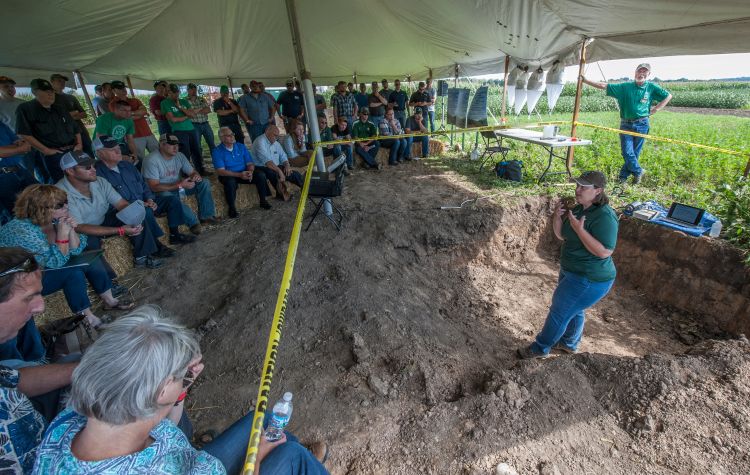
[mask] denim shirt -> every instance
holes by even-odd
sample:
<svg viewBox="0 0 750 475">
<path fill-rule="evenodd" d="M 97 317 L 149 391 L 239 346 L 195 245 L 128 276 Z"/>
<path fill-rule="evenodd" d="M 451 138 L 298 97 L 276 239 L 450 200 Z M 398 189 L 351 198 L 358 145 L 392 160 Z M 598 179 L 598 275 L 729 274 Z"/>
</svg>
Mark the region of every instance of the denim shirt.
<svg viewBox="0 0 750 475">
<path fill-rule="evenodd" d="M 126 200 L 131 203 L 137 200 L 145 201 L 150 199 L 154 199 L 154 194 L 149 187 L 141 174 L 132 163 L 123 160 L 117 163 L 117 171 L 111 169 L 102 161 L 97 161 L 96 166 L 97 176 L 101 177 L 108 181 L 117 192 Z"/>
</svg>

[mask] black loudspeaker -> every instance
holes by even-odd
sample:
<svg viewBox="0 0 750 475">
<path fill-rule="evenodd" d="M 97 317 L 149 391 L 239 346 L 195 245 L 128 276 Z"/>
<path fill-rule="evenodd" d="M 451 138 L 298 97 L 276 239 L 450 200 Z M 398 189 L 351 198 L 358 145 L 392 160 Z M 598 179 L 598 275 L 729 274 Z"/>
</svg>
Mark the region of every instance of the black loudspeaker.
<svg viewBox="0 0 750 475">
<path fill-rule="evenodd" d="M 447 96 L 448 92 L 448 86 L 449 88 L 447 81 L 443 80 L 439 80 L 438 83 L 437 92 L 437 96 Z"/>
</svg>

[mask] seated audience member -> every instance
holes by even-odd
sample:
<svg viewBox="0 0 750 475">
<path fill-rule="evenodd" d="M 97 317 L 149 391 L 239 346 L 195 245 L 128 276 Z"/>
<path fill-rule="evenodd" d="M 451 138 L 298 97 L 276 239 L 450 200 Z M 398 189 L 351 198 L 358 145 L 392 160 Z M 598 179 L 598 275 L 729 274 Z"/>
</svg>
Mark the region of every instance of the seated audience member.
<svg viewBox="0 0 750 475">
<path fill-rule="evenodd" d="M 389 149 L 389 165 L 393 166 L 404 160 L 405 154 L 407 147 L 407 140 L 403 138 L 383 138 L 390 136 L 403 134 L 400 124 L 395 118 L 393 110 L 389 108 L 386 112 L 384 118 L 381 122 L 379 128 L 379 140 L 380 145 Z"/>
<path fill-rule="evenodd" d="M 344 117 L 349 125 L 353 124 L 354 119 L 357 115 L 358 106 L 353 94 L 347 93 L 345 87 L 345 81 L 339 81 L 336 87 L 336 91 L 331 100 L 331 104 L 333 111 L 334 119 L 337 123 L 340 117 Z"/>
<path fill-rule="evenodd" d="M 395 117 L 399 122 L 402 129 L 405 127 L 408 97 L 407 93 L 401 89 L 401 81 L 397 78 L 394 83 L 395 88 L 388 97 L 389 105 L 393 108 Z"/>
<path fill-rule="evenodd" d="M 423 107 L 415 107 L 413 115 L 407 120 L 405 131 L 406 134 L 421 133 L 429 133 L 424 123 L 423 114 Z M 415 139 L 420 142 L 421 142 L 422 148 L 421 158 L 427 158 L 429 155 L 429 136 L 425 135 L 417 137 L 412 136 L 407 138 L 407 149 L 410 157 L 412 145 Z M 420 157 L 416 156 L 411 158 L 417 161 Z"/>
<path fill-rule="evenodd" d="M 137 163 L 137 149 L 134 139 L 135 128 L 130 105 L 127 101 L 119 99 L 113 99 L 110 103 L 114 109 L 114 112 L 108 112 L 100 116 L 96 120 L 95 137 L 106 136 L 117 142 L 121 150 L 122 155 L 133 163 Z"/>
<path fill-rule="evenodd" d="M 243 417 L 199 451 L 192 447 L 189 440 L 177 425 L 184 413 L 186 391 L 204 368 L 200 348 L 191 331 L 163 317 L 157 307 L 144 306 L 110 324 L 105 333 L 90 347 L 73 373 L 69 406 L 51 424 L 37 452 L 34 474 L 45 475 L 95 472 L 101 470 L 109 474 L 151 473 L 156 474 L 237 474 L 243 466 L 252 425 L 252 412 Z M 288 432 L 280 441 L 270 443 L 261 438 L 257 459 L 260 473 L 274 473 L 315 475 L 328 473 L 323 465 Z M 319 442 L 320 452 L 325 453 L 325 445 Z"/>
<path fill-rule="evenodd" d="M 204 180 L 194 169 L 188 161 L 184 154 L 178 151 L 179 140 L 175 134 L 168 134 L 160 137 L 160 150 L 149 155 L 144 162 L 142 172 L 144 178 L 151 189 L 156 194 L 155 201 L 159 207 L 164 206 L 183 190 L 186 195 L 196 197 L 199 211 L 200 221 L 185 203 L 181 203 L 182 215 L 182 222 L 188 226 L 193 234 L 198 235 L 201 231 L 201 223 L 210 224 L 219 223 L 215 216 L 215 207 L 211 193 L 210 183 Z M 177 226 L 173 227 L 171 222 L 169 242 L 173 244 L 181 244 L 193 242 L 195 238 L 180 233 Z"/>
<path fill-rule="evenodd" d="M 269 124 L 273 122 L 276 106 L 272 96 L 266 93 L 262 92 L 260 83 L 253 80 L 250 84 L 248 91 L 240 97 L 238 103 L 240 107 L 240 113 L 246 125 L 251 141 L 264 133 Z"/>
<path fill-rule="evenodd" d="M 108 181 L 119 195 L 129 203 L 139 200 L 143 202 L 146 211 L 144 228 L 152 230 L 157 250 L 149 257 L 136 258 L 136 266 L 154 264 L 153 258 L 166 258 L 171 257 L 175 254 L 174 250 L 162 244 L 158 239 L 164 234 L 155 219 L 154 213 L 164 213 L 175 222 L 181 218 L 181 204 L 178 197 L 164 201 L 160 210 L 154 199 L 154 195 L 141 174 L 134 165 L 123 159 L 118 143 L 110 137 L 100 136 L 94 143 L 98 160 L 95 167 L 97 176 L 103 178 Z"/>
<path fill-rule="evenodd" d="M 316 112 L 317 116 L 326 116 L 325 111 L 327 107 L 326 101 L 323 95 L 317 93 L 317 87 L 313 82 L 312 87 L 314 96 L 314 100 Z"/>
<path fill-rule="evenodd" d="M 296 120 L 292 120 L 288 127 L 289 133 L 284 137 L 282 145 L 288 160 L 293 160 L 296 166 L 305 166 L 309 162 L 309 158 L 314 151 L 307 149 L 305 130 L 305 125 L 301 122 Z"/>
<path fill-rule="evenodd" d="M 369 116 L 369 112 L 367 107 L 359 108 L 359 119 L 352 127 L 351 136 L 356 139 L 367 138 L 373 138 L 369 140 L 355 142 L 355 150 L 365 161 L 369 168 L 374 169 L 381 169 L 377 161 L 376 157 L 380 147 L 379 143 L 376 139 L 377 133 L 377 129 L 375 125 L 368 120 Z"/>
<path fill-rule="evenodd" d="M 16 129 L 16 109 L 24 101 L 15 97 L 16 93 L 16 82 L 12 78 L 5 76 L 0 76 L 0 123 L 3 123 L 8 126 L 14 133 Z"/>
<path fill-rule="evenodd" d="M 244 144 L 236 143 L 233 131 L 228 127 L 220 127 L 219 132 L 220 143 L 212 152 L 213 164 L 219 179 L 223 186 L 228 207 L 228 216 L 235 219 L 238 215 L 235 204 L 236 198 L 236 191 L 239 184 L 254 184 L 257 189 L 261 208 L 267 209 L 271 207 L 266 198 L 270 193 L 267 183 L 267 178 L 264 170 L 260 170 L 256 168 L 249 152 Z"/>
<path fill-rule="evenodd" d="M 359 110 L 369 107 L 369 96 L 366 91 L 366 83 L 359 83 L 359 92 L 355 93 L 354 96 L 356 102 Z M 354 125 L 351 122 L 350 125 Z"/>
<path fill-rule="evenodd" d="M 51 75 L 50 82 L 55 92 L 55 103 L 59 105 L 68 112 L 75 121 L 81 136 L 83 150 L 87 153 L 93 153 L 91 138 L 83 121 L 87 117 L 87 113 L 81 105 L 76 96 L 63 92 L 68 79 L 65 75 L 55 73 Z"/>
<path fill-rule="evenodd" d="M 139 267 L 158 268 L 163 262 L 155 256 L 159 249 L 157 242 L 156 233 L 160 233 L 158 226 L 154 229 L 155 222 L 146 220 L 137 225 L 128 225 L 120 221 L 116 216 L 117 212 L 127 207 L 130 203 L 119 194 L 106 179 L 97 176 L 94 159 L 81 152 L 73 152 L 62 156 L 61 165 L 66 177 L 56 185 L 67 192 L 70 216 L 78 223 L 75 228 L 77 232 L 87 235 L 88 243 L 85 249 L 101 249 L 101 238 L 108 236 L 127 236 L 133 246 L 134 266 Z"/>
<path fill-rule="evenodd" d="M 14 369 L 0 363 L 0 431 L 3 435 L 3 449 L 0 460 L 4 473 L 31 473 L 36 456 L 36 449 L 42 439 L 46 426 L 59 412 L 61 389 L 70 384 L 73 371 L 78 363 L 34 365 Z M 0 316 L 0 345 L 15 339 L 18 332 L 33 321 L 33 316 L 42 313 L 45 307 L 41 292 L 42 287 L 40 270 L 32 254 L 20 248 L 0 248 Z M 36 402 L 36 409 L 32 400 Z"/>
<path fill-rule="evenodd" d="M 215 146 L 214 133 L 208 121 L 208 114 L 212 111 L 206 99 L 202 96 L 198 96 L 198 88 L 196 84 L 190 83 L 187 87 L 187 95 L 186 100 L 190 103 L 191 107 L 195 112 L 195 117 L 191 119 L 196 131 L 198 135 L 198 146 L 201 147 L 201 137 L 205 140 L 210 152 Z"/>
<path fill-rule="evenodd" d="M 185 99 L 180 99 L 180 90 L 176 84 L 170 84 L 168 90 L 167 98 L 162 101 L 160 106 L 162 112 L 169 122 L 170 128 L 179 141 L 179 148 L 180 152 L 190 159 L 198 172 L 203 176 L 209 176 L 204 167 L 202 153 L 192 120 L 196 115 L 196 111 L 192 109 L 190 103 Z"/>
<path fill-rule="evenodd" d="M 135 132 L 133 136 L 134 143 L 137 150 L 131 152 L 138 155 L 136 156 L 141 163 L 147 154 L 145 152 L 147 148 L 150 153 L 158 150 L 158 143 L 151 130 L 147 120 L 148 112 L 143 103 L 138 99 L 134 97 L 127 97 L 127 91 L 124 83 L 118 80 L 111 83 L 112 90 L 114 95 L 113 100 L 109 103 L 110 112 L 114 112 L 117 101 L 125 101 L 130 105 L 131 115 L 134 125 Z"/>
<path fill-rule="evenodd" d="M 92 102 L 96 116 L 104 114 L 110 111 L 109 107 L 109 103 L 113 97 L 113 93 L 111 87 L 111 83 L 105 82 L 100 85 L 95 87 L 95 96 Z"/>
<path fill-rule="evenodd" d="M 329 141 L 351 139 L 349 127 L 346 117 L 339 116 L 337 125 L 336 123 L 333 128 L 328 127 L 326 117 L 319 117 L 318 119 L 321 141 Z M 342 150 L 346 157 L 346 165 L 348 170 L 353 170 L 353 145 L 351 143 L 340 145 L 329 145 L 323 146 L 323 150 L 324 156 L 332 155 L 337 158 L 342 154 Z"/>
<path fill-rule="evenodd" d="M 256 165 L 264 167 L 270 171 L 265 175 L 278 190 L 280 183 L 287 181 L 293 183 L 301 188 L 304 182 L 303 176 L 298 172 L 292 170 L 287 156 L 278 140 L 279 134 L 279 129 L 274 124 L 267 128 L 265 133 L 257 138 L 253 143 L 252 152 L 252 157 Z M 277 193 L 277 198 L 283 199 L 283 193 Z M 278 179 L 278 183 L 274 182 Z"/>
<path fill-rule="evenodd" d="M 161 109 L 161 103 L 167 96 L 167 91 L 168 85 L 166 81 L 162 80 L 156 80 L 153 85 L 155 92 L 149 99 L 149 108 L 152 114 L 156 118 L 158 133 L 161 135 L 172 132 L 169 122 Z"/>
<path fill-rule="evenodd" d="M 294 83 L 291 79 L 286 82 L 286 90 L 281 92 L 276 102 L 280 107 L 280 114 L 283 120 L 285 127 L 288 127 L 292 119 L 303 121 L 305 113 L 303 96 L 299 89 L 300 88 L 294 89 Z"/>
<path fill-rule="evenodd" d="M 55 183 L 63 177 L 63 173 L 60 167 L 60 159 L 67 152 L 72 150 L 81 151 L 82 147 L 81 137 L 75 122 L 68 112 L 61 106 L 55 103 L 55 93 L 50 83 L 44 79 L 33 79 L 30 86 L 35 99 L 20 104 L 16 111 L 17 134 L 31 145 L 37 152 L 35 163 L 44 180 L 49 183 Z"/>
<path fill-rule="evenodd" d="M 18 138 L 14 132 L 4 123 L 0 123 L 0 224 L 4 224 L 12 216 L 17 194 L 30 185 L 37 182 L 30 173 L 23 166 L 24 155 L 31 150 L 30 144 L 24 140 Z"/>
<path fill-rule="evenodd" d="M 233 99 L 229 97 L 229 87 L 223 84 L 220 88 L 220 97 L 215 100 L 212 105 L 213 111 L 217 114 L 219 127 L 229 127 L 234 134 L 236 142 L 244 144 L 244 135 L 239 120 L 239 115 L 240 111 L 239 104 Z"/>
<path fill-rule="evenodd" d="M 370 116 L 370 120 L 377 128 L 383 119 L 385 112 L 385 107 L 387 106 L 388 102 L 387 98 L 382 96 L 379 91 L 379 86 L 376 80 L 371 83 L 371 93 L 368 98 L 368 104 Z"/>
<path fill-rule="evenodd" d="M 0 247 L 20 247 L 32 253 L 42 268 L 56 270 L 44 272 L 42 279 L 42 295 L 48 295 L 62 289 L 70 309 L 77 314 L 85 313 L 87 322 L 97 328 L 102 321 L 93 313 L 87 291 L 87 280 L 104 303 L 106 309 L 125 309 L 132 308 L 132 303 L 119 300 L 112 295 L 113 284 L 105 266 L 103 255 L 86 266 L 74 267 L 65 267 L 71 257 L 78 255 L 87 247 L 87 236 L 75 231 L 78 224 L 77 220 L 71 216 L 68 206 L 68 197 L 65 191 L 52 185 L 41 185 L 37 184 L 29 187 L 20 194 L 15 207 L 16 218 L 0 229 Z"/>
</svg>

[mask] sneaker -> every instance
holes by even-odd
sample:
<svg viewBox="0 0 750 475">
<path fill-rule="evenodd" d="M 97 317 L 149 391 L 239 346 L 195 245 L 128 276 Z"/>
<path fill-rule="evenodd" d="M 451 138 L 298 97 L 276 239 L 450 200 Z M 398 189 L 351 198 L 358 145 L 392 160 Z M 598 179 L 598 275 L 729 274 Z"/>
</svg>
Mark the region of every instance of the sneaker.
<svg viewBox="0 0 750 475">
<path fill-rule="evenodd" d="M 347 167 L 349 171 L 353 171 L 354 169 L 354 165 L 347 165 Z"/>
<path fill-rule="evenodd" d="M 148 256 L 143 256 L 134 258 L 134 267 L 138 268 L 145 267 L 151 269 L 155 269 L 161 267 L 164 263 L 159 259 L 150 255 Z"/>
<path fill-rule="evenodd" d="M 380 170 L 381 168 L 380 164 L 376 163 L 376 164 L 371 166 L 370 168 L 376 170 Z"/>
<path fill-rule="evenodd" d="M 529 346 L 517 349 L 517 354 L 519 358 L 524 359 L 546 359 L 549 355 L 543 353 L 539 353 L 534 350 L 530 344 Z"/>
<path fill-rule="evenodd" d="M 260 207 L 264 209 L 268 210 L 272 208 L 271 204 L 266 200 L 262 200 L 261 202 L 260 200 Z"/>
<path fill-rule="evenodd" d="M 173 249 L 163 245 L 161 246 L 160 246 L 157 252 L 152 255 L 159 258 L 168 258 L 173 257 L 176 253 L 177 252 Z"/>
<path fill-rule="evenodd" d="M 191 233 L 192 233 L 195 235 L 197 235 L 201 234 L 202 230 L 202 228 L 201 224 L 195 224 L 189 228 Z"/>
<path fill-rule="evenodd" d="M 411 159 L 413 160 L 421 160 L 421 157 L 416 156 Z"/>
<path fill-rule="evenodd" d="M 211 218 L 200 219 L 200 224 L 216 225 L 220 223 L 220 218 L 216 217 L 209 217 Z"/>
<path fill-rule="evenodd" d="M 642 180 L 646 173 L 645 169 L 642 169 L 641 173 L 638 175 L 634 175 L 633 180 L 633 184 L 637 185 L 641 183 Z"/>
<path fill-rule="evenodd" d="M 237 211 L 235 210 L 237 209 L 229 209 L 228 214 L 229 218 L 232 219 L 236 218 L 239 216 Z"/>
<path fill-rule="evenodd" d="M 576 354 L 578 353 L 578 349 L 573 349 L 567 346 L 560 342 L 558 342 L 558 343 L 554 345 L 552 349 L 555 350 L 568 354 Z"/>
<path fill-rule="evenodd" d="M 389 162 L 389 166 L 397 166 L 398 164 L 398 162 L 396 161 L 392 162 Z"/>
<path fill-rule="evenodd" d="M 175 245 L 188 244 L 194 242 L 197 237 L 180 233 L 176 234 L 171 234 L 169 237 L 169 243 Z"/>
</svg>

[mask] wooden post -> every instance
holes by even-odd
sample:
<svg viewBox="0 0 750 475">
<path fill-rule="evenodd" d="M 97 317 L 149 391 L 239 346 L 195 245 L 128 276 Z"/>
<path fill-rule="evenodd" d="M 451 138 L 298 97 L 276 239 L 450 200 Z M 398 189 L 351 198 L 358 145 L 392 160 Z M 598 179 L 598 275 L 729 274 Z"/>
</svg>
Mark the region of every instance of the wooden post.
<svg viewBox="0 0 750 475">
<path fill-rule="evenodd" d="M 97 116 L 96 110 L 94 107 L 88 92 L 85 85 L 84 79 L 80 71 L 76 70 L 73 74 L 77 76 L 78 83 L 81 85 L 85 99 L 93 114 L 94 120 Z"/>
<path fill-rule="evenodd" d="M 228 75 L 226 78 L 228 82 L 228 85 L 231 96 L 234 100 L 235 97 L 232 82 L 230 77 Z"/>
<path fill-rule="evenodd" d="M 509 72 L 510 56 L 506 54 L 504 65 L 504 77 L 502 94 L 501 109 L 501 124 L 505 124 L 507 120 L 506 117 L 506 102 L 507 90 L 508 84 L 507 84 Z"/>
<path fill-rule="evenodd" d="M 750 173 L 750 159 L 749 159 L 745 169 L 744 172 L 743 176 L 747 178 Z"/>
<path fill-rule="evenodd" d="M 583 39 L 581 47 L 577 85 L 571 129 L 571 137 L 575 137 L 576 135 L 577 124 L 581 100 L 581 95 L 583 84 L 582 78 L 585 66 L 585 59 L 587 42 L 587 38 Z M 574 151 L 575 147 L 568 147 L 568 151 L 566 163 L 566 168 L 570 176 L 571 173 L 571 168 L 574 158 Z"/>
<path fill-rule="evenodd" d="M 129 75 L 126 76 L 126 80 L 130 93 L 131 97 L 135 97 L 135 95 L 131 80 Z"/>
</svg>

